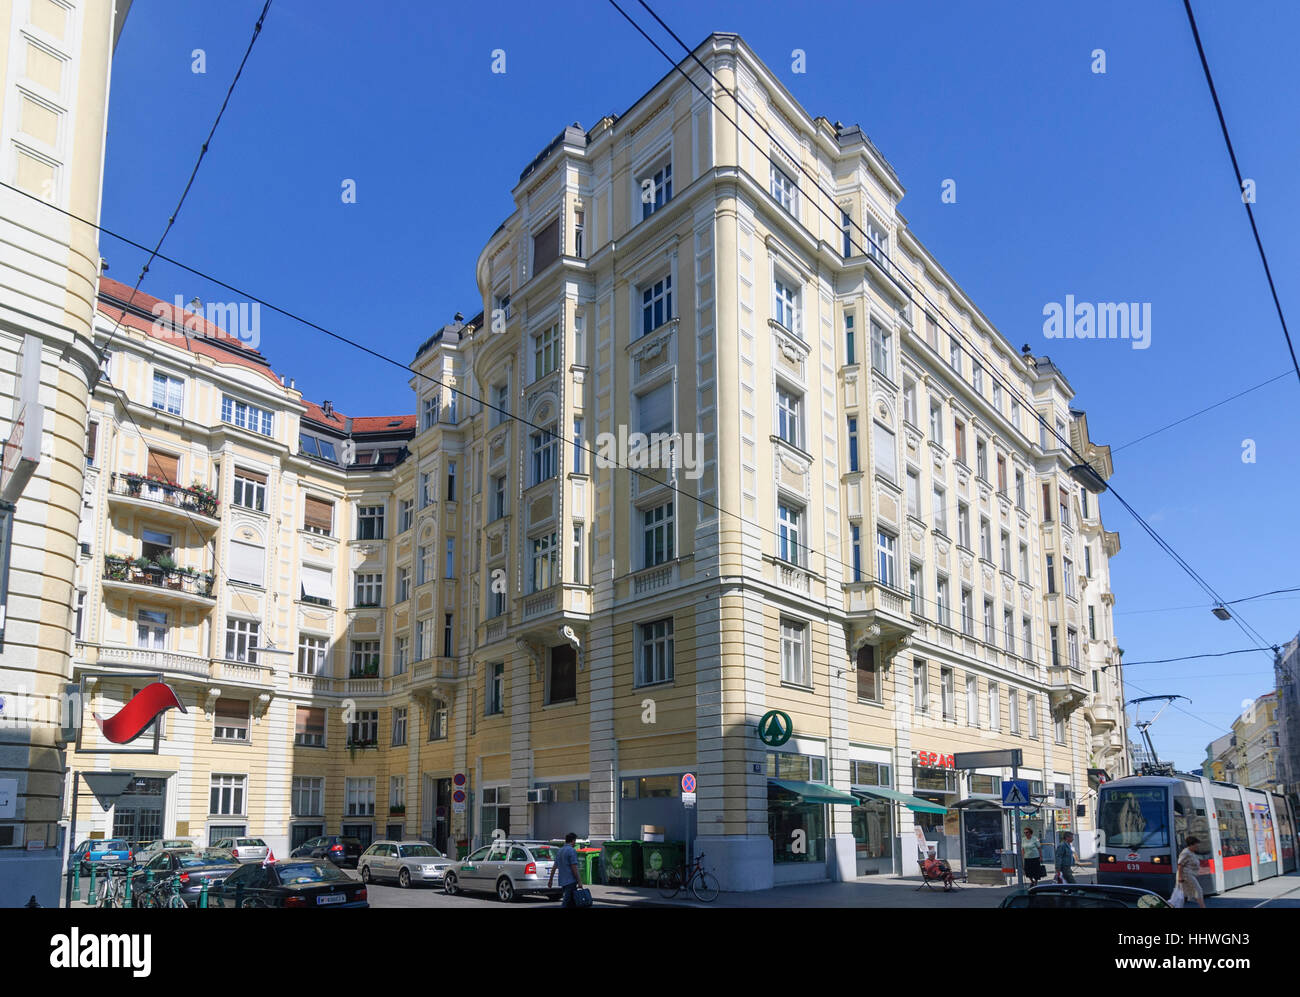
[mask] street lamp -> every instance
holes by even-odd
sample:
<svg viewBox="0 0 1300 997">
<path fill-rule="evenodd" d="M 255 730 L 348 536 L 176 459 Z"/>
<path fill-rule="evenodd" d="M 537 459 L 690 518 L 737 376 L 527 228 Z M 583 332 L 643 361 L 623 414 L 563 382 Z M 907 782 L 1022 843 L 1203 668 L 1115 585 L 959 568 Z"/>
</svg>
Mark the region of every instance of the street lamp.
<svg viewBox="0 0 1300 997">
<path fill-rule="evenodd" d="M 1070 467 L 1068 472 L 1071 477 L 1089 491 L 1095 494 L 1104 493 L 1107 489 L 1107 485 L 1100 475 L 1090 464 L 1082 463 Z"/>
<path fill-rule="evenodd" d="M 1223 604 L 1219 604 L 1212 609 L 1212 613 L 1221 621 L 1226 621 L 1232 618 L 1229 610 Z"/>
</svg>

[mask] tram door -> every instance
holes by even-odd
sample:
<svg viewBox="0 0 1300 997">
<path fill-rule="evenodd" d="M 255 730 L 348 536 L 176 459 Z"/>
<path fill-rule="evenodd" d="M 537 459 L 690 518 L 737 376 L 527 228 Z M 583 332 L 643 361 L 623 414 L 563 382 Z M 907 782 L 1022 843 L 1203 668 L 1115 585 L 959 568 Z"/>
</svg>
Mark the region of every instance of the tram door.
<svg viewBox="0 0 1300 997">
<path fill-rule="evenodd" d="M 1247 790 L 1245 796 L 1250 819 L 1250 828 L 1258 871 L 1258 878 L 1262 880 L 1277 875 L 1279 870 L 1279 859 L 1275 823 L 1267 795 L 1261 791 Z"/>
<path fill-rule="evenodd" d="M 1295 830 L 1288 804 L 1285 798 L 1277 794 L 1272 794 L 1271 798 L 1277 833 L 1280 845 L 1279 858 L 1283 875 L 1296 870 L 1296 851 Z"/>
<path fill-rule="evenodd" d="M 1238 787 L 1230 785 L 1215 783 L 1213 787 L 1211 804 L 1218 830 L 1219 846 L 1216 863 L 1222 871 L 1222 885 L 1225 890 L 1252 883 L 1253 879 L 1252 871 L 1250 831 Z"/>
</svg>

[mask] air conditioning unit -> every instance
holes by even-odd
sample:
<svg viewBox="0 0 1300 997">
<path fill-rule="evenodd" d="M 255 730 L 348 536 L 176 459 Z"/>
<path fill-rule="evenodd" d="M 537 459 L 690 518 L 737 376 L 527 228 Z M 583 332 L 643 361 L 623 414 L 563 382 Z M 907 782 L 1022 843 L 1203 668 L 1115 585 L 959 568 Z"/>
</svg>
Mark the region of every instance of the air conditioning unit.
<svg viewBox="0 0 1300 997">
<path fill-rule="evenodd" d="M 548 788 L 540 788 L 527 791 L 527 804 L 533 804 L 547 803 L 552 801 L 552 791 Z"/>
</svg>

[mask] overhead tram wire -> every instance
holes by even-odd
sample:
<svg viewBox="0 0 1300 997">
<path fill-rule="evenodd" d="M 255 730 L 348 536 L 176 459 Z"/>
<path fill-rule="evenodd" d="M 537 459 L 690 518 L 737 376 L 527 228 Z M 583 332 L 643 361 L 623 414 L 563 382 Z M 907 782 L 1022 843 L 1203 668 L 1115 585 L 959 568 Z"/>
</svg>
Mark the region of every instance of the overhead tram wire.
<svg viewBox="0 0 1300 997">
<path fill-rule="evenodd" d="M 890 264 L 899 276 L 894 275 L 861 243 L 855 243 L 851 234 L 846 232 L 852 248 L 862 249 L 867 261 L 889 280 L 910 300 L 912 295 L 901 287 L 899 278 L 906 282 L 952 332 L 960 343 L 959 348 L 978 363 L 980 358 L 964 334 L 907 274 Z M 702 87 L 614 0 L 608 1 L 646 41 L 660 53 L 684 79 L 694 87 L 769 163 L 773 163 L 771 151 L 764 151 L 757 141 L 719 106 L 715 98 Z M 1109 486 L 1113 495 L 1160 548 L 1165 551 L 1202 590 L 1219 604 L 1223 599 L 1204 578 L 1128 504 L 1113 486 Z M 780 143 L 772 133 L 700 59 L 644 0 L 637 0 L 725 94 L 748 115 L 770 142 L 780 148 Z M 1081 463 L 1091 466 L 1084 456 L 1075 449 L 1070 441 L 1038 414 L 1038 422 L 1045 432 L 1049 432 Z M 1037 409 L 991 367 L 987 371 L 992 379 L 1002 386 L 1030 412 L 1037 414 Z M 798 167 L 825 200 L 834 201 L 833 194 L 825 189 L 799 160 Z M 1235 614 L 1232 621 L 1251 639 L 1262 644 L 1268 642 Z M 839 231 L 841 223 L 834 219 L 818 199 L 805 198 Z M 850 215 L 849 226 L 870 242 L 870 237 Z M 803 196 L 805 192 L 795 181 L 796 190 Z"/>
<path fill-rule="evenodd" d="M 101 356 L 110 348 L 152 263 L 161 256 L 161 248 L 172 229 L 193 185 L 254 46 L 259 36 L 273 0 L 266 0 L 236 72 L 228 87 L 220 108 L 200 149 L 190 174 L 176 205 L 169 217 L 163 231 L 141 269 L 126 305 L 122 308 L 102 350 L 96 352 Z M 130 402 L 123 390 L 115 385 L 106 373 L 101 378 L 118 397 L 123 411 L 134 428 L 138 438 L 143 441 L 146 437 L 130 409 Z M 230 580 L 221 564 L 214 535 L 206 544 L 212 550 L 213 563 L 226 581 Z M 179 507 L 200 537 L 204 534 L 184 505 Z M 100 226 L 94 225 L 98 231 L 107 231 Z M 62 210 L 53 205 L 48 205 L 58 211 Z M 74 217 L 70 212 L 62 212 Z"/>
<path fill-rule="evenodd" d="M 1269 263 L 1256 222 L 1251 201 L 1244 197 L 1245 182 L 1232 144 L 1225 117 L 1192 9 L 1190 0 L 1184 0 L 1184 6 L 1202 68 L 1212 99 L 1225 143 L 1237 181 L 1237 189 L 1242 198 L 1257 249 L 1297 377 L 1300 381 L 1300 364 L 1286 321 Z"/>
<path fill-rule="evenodd" d="M 1113 454 L 1137 444 L 1186 422 L 1196 417 L 1291 375 L 1291 371 L 1284 371 L 1269 379 L 1221 400 L 1119 446 L 1112 446 L 1109 451 Z"/>
</svg>

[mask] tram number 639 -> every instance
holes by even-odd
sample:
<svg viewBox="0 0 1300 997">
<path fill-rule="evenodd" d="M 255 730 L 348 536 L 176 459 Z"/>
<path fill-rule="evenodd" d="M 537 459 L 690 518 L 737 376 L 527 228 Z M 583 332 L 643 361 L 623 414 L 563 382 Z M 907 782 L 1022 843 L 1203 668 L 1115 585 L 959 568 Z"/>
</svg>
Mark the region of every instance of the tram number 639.
<svg viewBox="0 0 1300 997">
<path fill-rule="evenodd" d="M 1126 871 L 1139 871 L 1140 867 L 1139 863 L 1126 863 Z"/>
</svg>

